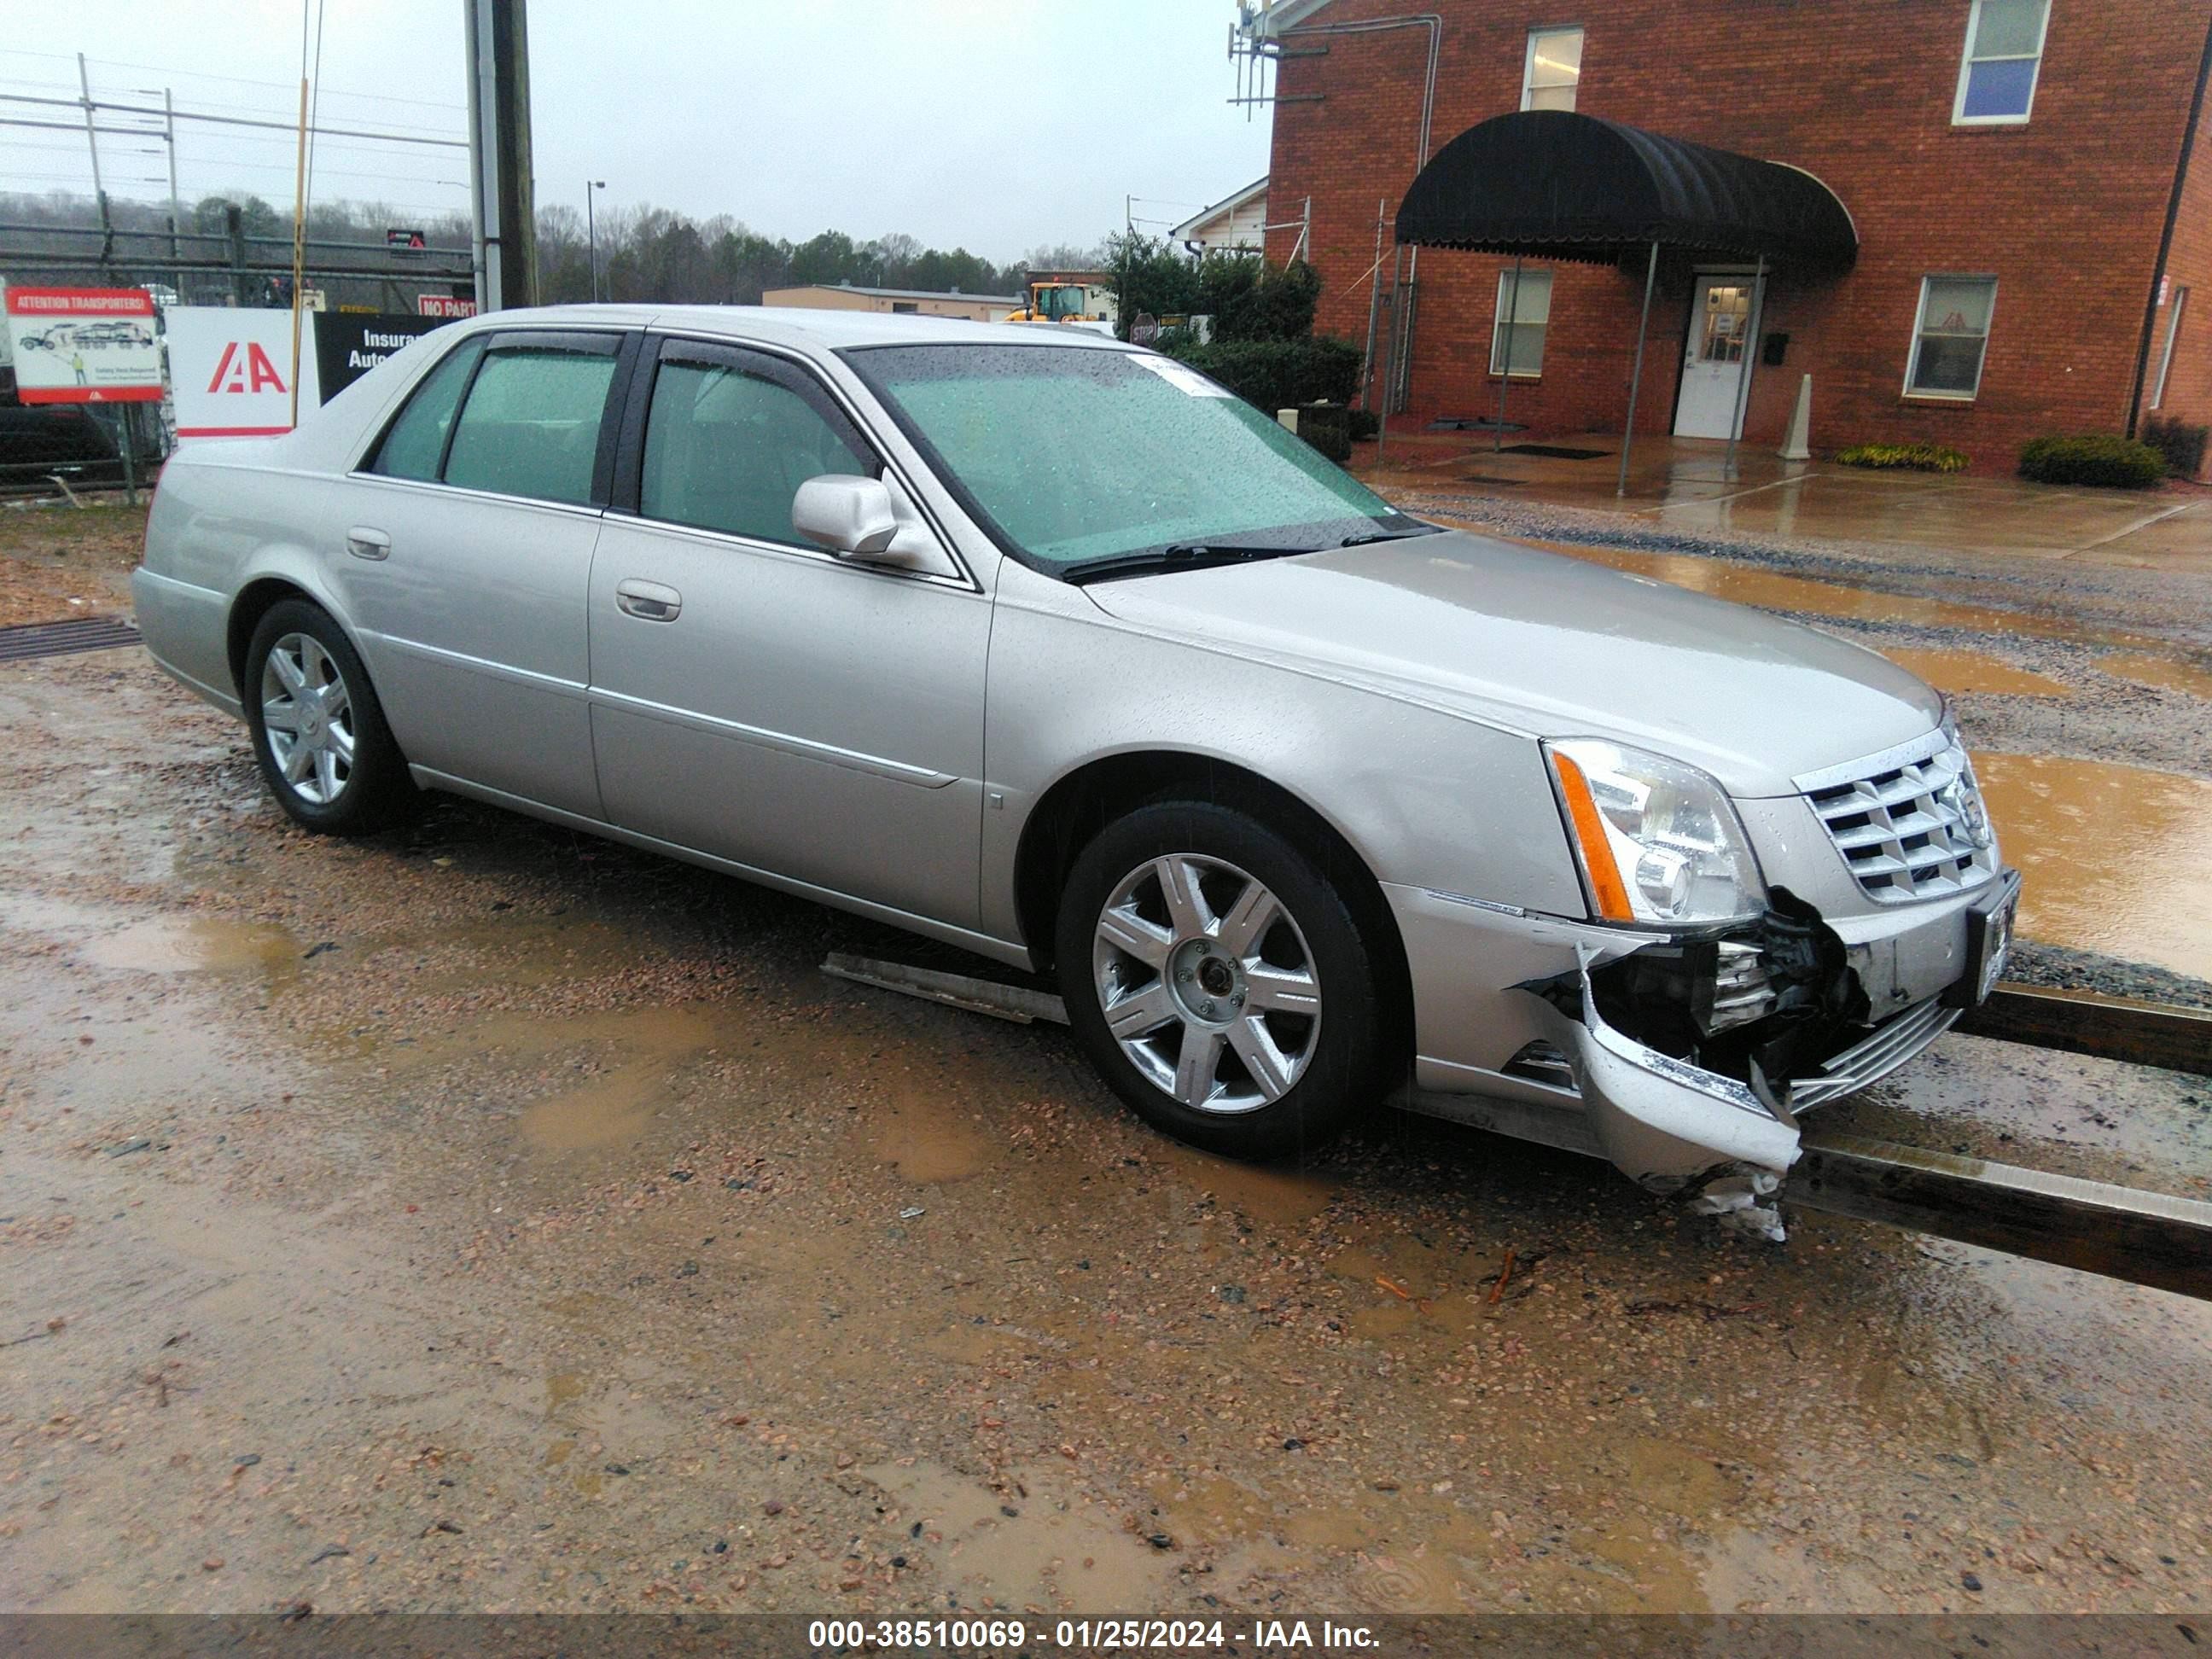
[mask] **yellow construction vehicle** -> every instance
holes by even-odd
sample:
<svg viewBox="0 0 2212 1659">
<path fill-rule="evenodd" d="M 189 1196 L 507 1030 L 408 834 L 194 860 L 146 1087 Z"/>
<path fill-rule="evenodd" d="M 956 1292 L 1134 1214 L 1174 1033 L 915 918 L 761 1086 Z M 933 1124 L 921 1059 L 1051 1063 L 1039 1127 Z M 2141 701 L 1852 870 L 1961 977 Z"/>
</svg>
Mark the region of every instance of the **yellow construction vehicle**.
<svg viewBox="0 0 2212 1659">
<path fill-rule="evenodd" d="M 1009 313 L 1003 320 L 1009 322 L 1055 324 L 1083 328 L 1110 336 L 1116 332 L 1118 306 L 1110 273 L 1100 271 L 1031 272 L 1027 286 L 1027 305 Z"/>
</svg>

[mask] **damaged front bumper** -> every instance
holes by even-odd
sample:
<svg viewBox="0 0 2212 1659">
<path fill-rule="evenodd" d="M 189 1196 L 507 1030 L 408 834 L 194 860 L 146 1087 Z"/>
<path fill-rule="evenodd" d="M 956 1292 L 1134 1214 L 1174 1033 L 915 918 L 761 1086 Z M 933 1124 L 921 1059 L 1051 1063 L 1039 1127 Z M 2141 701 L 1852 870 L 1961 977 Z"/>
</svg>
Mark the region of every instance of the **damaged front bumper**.
<svg viewBox="0 0 2212 1659">
<path fill-rule="evenodd" d="M 1771 1192 L 1797 1158 L 1800 1135 L 1796 1113 L 1865 1086 L 1911 1060 L 1988 994 L 2002 967 L 2020 884 L 2018 872 L 2007 870 L 1961 918 L 1967 945 L 1959 980 L 1942 994 L 1893 1015 L 1836 1052 L 1824 1053 L 1807 1067 L 1770 1079 L 1760 1058 L 1802 1057 L 1804 1043 L 1759 1042 L 1756 1024 L 1745 1032 L 1750 1042 L 1723 1048 L 1738 1077 L 1663 1051 L 1620 1029 L 1622 1011 L 1615 996 L 1615 1019 L 1607 1019 L 1595 972 L 1619 974 L 1634 953 L 1600 970 L 1595 950 L 1578 943 L 1574 973 L 1519 987 L 1538 1002 L 1537 1022 L 1571 1072 L 1597 1147 L 1608 1160 L 1648 1190 L 1667 1194 L 1707 1194 L 1711 1208 L 1743 1208 Z M 1828 968 L 1815 994 L 1833 1005 L 1838 988 L 1850 988 L 1853 1024 L 1863 1023 L 1865 1006 L 1849 970 Z M 1835 1029 L 1833 1019 L 1814 1024 L 1809 1033 Z"/>
<path fill-rule="evenodd" d="M 1542 994 L 1539 1021 L 1569 1066 L 1601 1154 L 1639 1184 L 1661 1194 L 1674 1194 L 1717 1173 L 1744 1168 L 1783 1175 L 1798 1156 L 1799 1132 L 1795 1117 L 1771 1092 L 1653 1049 L 1616 1029 L 1600 1014 L 1591 975 L 1593 951 L 1577 948 L 1578 1013 L 1565 1013 Z"/>
</svg>

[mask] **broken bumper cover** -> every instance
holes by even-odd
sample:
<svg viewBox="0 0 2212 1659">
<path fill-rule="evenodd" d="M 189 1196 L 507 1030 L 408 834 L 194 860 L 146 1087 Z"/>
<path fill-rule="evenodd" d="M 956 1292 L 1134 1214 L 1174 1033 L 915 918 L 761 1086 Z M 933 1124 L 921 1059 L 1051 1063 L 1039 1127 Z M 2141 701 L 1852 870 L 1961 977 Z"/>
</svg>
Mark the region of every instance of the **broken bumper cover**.
<svg viewBox="0 0 2212 1659">
<path fill-rule="evenodd" d="M 1742 1169 L 1785 1174 L 1799 1153 L 1799 1130 L 1789 1109 L 1741 1082 L 1661 1053 L 1609 1025 L 1600 1014 L 1590 978 L 1592 954 L 1586 947 L 1577 950 L 1582 1002 L 1579 1019 L 1543 1002 L 1539 1018 L 1571 1071 L 1594 1135 L 1605 1158 L 1649 1190 L 1670 1194 L 1702 1183 L 1708 1176 Z"/>
</svg>

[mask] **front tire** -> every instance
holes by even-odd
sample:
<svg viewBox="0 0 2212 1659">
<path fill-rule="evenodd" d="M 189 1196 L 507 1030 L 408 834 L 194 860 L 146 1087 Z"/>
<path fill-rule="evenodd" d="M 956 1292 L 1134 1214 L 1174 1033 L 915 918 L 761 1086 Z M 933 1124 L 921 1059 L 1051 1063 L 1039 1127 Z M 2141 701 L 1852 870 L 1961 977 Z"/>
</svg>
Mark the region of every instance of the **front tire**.
<svg viewBox="0 0 2212 1659">
<path fill-rule="evenodd" d="M 1074 1033 L 1107 1082 L 1150 1123 L 1179 1139 L 1229 1156 L 1264 1160 L 1295 1156 L 1322 1146 L 1379 1097 L 1387 1029 L 1378 1006 L 1379 958 L 1337 882 L 1288 840 L 1252 815 L 1218 802 L 1188 800 L 1151 804 L 1109 825 L 1078 855 L 1065 886 L 1054 945 L 1063 995 Z"/>
<path fill-rule="evenodd" d="M 350 836 L 373 833 L 401 820 L 414 804 L 415 791 L 362 662 L 330 614 L 305 600 L 284 600 L 272 606 L 256 628 L 246 653 L 240 693 L 257 760 L 269 789 L 289 817 L 310 831 Z"/>
</svg>

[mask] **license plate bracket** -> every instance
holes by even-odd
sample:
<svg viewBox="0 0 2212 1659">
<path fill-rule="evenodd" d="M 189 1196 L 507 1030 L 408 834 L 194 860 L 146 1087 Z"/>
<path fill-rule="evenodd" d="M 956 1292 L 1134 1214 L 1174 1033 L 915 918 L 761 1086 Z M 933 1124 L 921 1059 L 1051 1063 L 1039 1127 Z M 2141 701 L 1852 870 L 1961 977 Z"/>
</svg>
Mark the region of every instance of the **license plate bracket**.
<svg viewBox="0 0 2212 1659">
<path fill-rule="evenodd" d="M 1985 1001 L 2002 973 L 2011 945 L 2022 878 L 2017 869 L 2006 868 L 1990 890 L 1966 910 L 1966 950 L 1963 973 L 1942 994 L 1945 1006 L 1971 1009 Z"/>
</svg>

